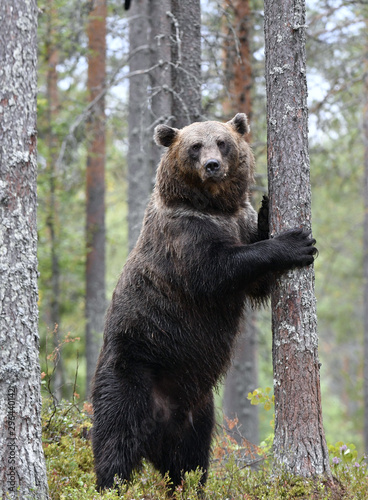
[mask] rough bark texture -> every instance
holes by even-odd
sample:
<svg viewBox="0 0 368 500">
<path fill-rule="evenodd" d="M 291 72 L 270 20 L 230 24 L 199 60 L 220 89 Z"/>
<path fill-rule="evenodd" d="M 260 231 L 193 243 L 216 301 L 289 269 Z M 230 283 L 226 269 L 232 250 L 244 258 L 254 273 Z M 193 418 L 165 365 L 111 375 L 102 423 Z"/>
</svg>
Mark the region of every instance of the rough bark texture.
<svg viewBox="0 0 368 500">
<path fill-rule="evenodd" d="M 201 17 L 200 4 L 200 0 L 188 0 L 185 2 L 178 0 L 171 0 L 172 10 L 171 9 L 172 26 L 172 61 L 173 67 L 172 78 L 174 127 L 181 128 L 195 121 L 200 121 L 201 115 L 201 42 L 200 21 Z"/>
<path fill-rule="evenodd" d="M 107 11 L 106 0 L 93 0 L 87 31 L 89 43 L 88 86 L 90 101 L 97 100 L 92 110 L 87 129 L 89 143 L 86 174 L 87 206 L 86 232 L 87 242 L 86 269 L 86 350 L 87 372 L 87 397 L 89 393 L 90 383 L 96 366 L 98 355 L 101 345 L 105 311 L 106 311 L 105 286 L 105 122 L 104 97 L 97 99 L 103 91 L 105 86 L 106 66 L 105 60 L 106 54 L 106 17 Z"/>
<path fill-rule="evenodd" d="M 35 0 L 9 0 L 0 4 L 1 29 L 0 34 L 0 347 L 0 496 L 21 499 L 44 499 L 48 497 L 46 473 L 41 438 L 41 410 L 39 353 L 37 271 L 36 184 L 37 162 L 36 156 L 37 28 L 37 6 Z"/>
<path fill-rule="evenodd" d="M 147 101 L 147 90 L 149 78 L 147 73 L 150 66 L 148 9 L 149 5 L 148 0 L 135 0 L 130 9 L 129 37 L 130 49 L 130 72 L 137 72 L 135 76 L 131 77 L 129 83 L 129 140 L 128 163 L 128 229 L 129 251 L 134 247 L 139 235 L 144 213 L 153 184 L 153 172 L 149 172 L 150 145 L 153 133 L 148 126 L 150 122 Z"/>
<path fill-rule="evenodd" d="M 365 411 L 364 430 L 365 452 L 368 457 L 368 35 L 366 35 L 365 71 L 364 76 L 364 97 L 363 120 L 363 130 L 364 134 L 363 138 L 364 144 L 364 184 L 364 201 L 365 205 L 364 228 L 364 302 L 365 306 L 364 311 L 364 405 Z M 365 23 L 368 31 L 368 17 Z"/>
<path fill-rule="evenodd" d="M 252 80 L 251 51 L 250 46 L 250 5 L 249 0 L 226 0 L 223 5 L 226 10 L 226 16 L 224 20 L 225 48 L 224 52 L 225 86 L 228 93 L 223 104 L 224 117 L 229 119 L 237 113 L 242 112 L 251 118 L 252 110 L 251 94 Z M 259 444 L 258 407 L 250 404 L 246 394 L 258 387 L 257 364 L 257 346 L 255 318 L 255 312 L 249 306 L 245 312 L 241 333 L 237 343 L 232 364 L 226 378 L 223 402 L 224 415 L 231 419 L 237 416 L 240 435 L 234 433 L 234 438 L 241 442 L 241 436 L 254 443 Z M 250 140 L 250 134 L 246 137 Z"/>
<path fill-rule="evenodd" d="M 310 228 L 311 220 L 310 168 L 308 151 L 306 62 L 305 49 L 305 2 L 301 0 L 265 0 L 266 71 L 267 99 L 269 188 L 271 217 L 270 224 L 271 235 L 275 235 L 285 229 L 302 226 Z M 272 297 L 273 351 L 275 406 L 275 429 L 274 450 L 277 463 L 282 463 L 291 472 L 305 477 L 323 474 L 331 476 L 322 420 L 318 351 L 317 323 L 314 290 L 314 273 L 313 266 L 290 272 L 279 281 Z"/>
</svg>

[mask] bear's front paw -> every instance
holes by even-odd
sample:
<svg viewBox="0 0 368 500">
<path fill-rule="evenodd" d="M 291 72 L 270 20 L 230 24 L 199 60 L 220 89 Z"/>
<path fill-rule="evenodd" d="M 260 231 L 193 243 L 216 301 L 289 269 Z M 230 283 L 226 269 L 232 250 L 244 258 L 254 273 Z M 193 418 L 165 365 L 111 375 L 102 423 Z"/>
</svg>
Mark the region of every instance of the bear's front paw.
<svg viewBox="0 0 368 500">
<path fill-rule="evenodd" d="M 315 248 L 316 240 L 311 235 L 311 231 L 303 229 L 293 229 L 282 233 L 274 238 L 282 245 L 283 249 L 282 251 L 285 264 L 287 268 L 308 266 L 314 262 L 314 256 L 319 253 L 316 247 Z"/>
</svg>

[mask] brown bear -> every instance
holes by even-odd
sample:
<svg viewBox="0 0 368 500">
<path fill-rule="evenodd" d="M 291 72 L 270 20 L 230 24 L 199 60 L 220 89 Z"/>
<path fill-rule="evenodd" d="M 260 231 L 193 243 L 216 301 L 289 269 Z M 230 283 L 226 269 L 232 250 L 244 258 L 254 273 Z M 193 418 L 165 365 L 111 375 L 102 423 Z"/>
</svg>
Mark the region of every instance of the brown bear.
<svg viewBox="0 0 368 500">
<path fill-rule="evenodd" d="M 267 297 L 275 274 L 292 268 L 312 264 L 316 252 L 315 241 L 306 230 L 294 229 L 268 240 L 268 204 L 265 198 L 258 217 L 249 201 L 249 189 L 253 181 L 254 159 L 250 148 L 244 137 L 249 130 L 245 114 L 237 114 L 231 121 L 224 123 L 210 121 L 192 124 L 180 130 L 164 125 L 155 128 L 155 143 L 167 147 L 158 168 L 156 184 L 146 212 L 139 240 L 128 258 L 113 295 L 112 302 L 107 313 L 104 340 L 95 375 L 92 395 L 94 411 L 93 446 L 97 483 L 100 488 L 113 486 L 115 474 L 126 481 L 145 457 L 163 474 L 169 473 L 173 488 L 182 482 L 183 472 L 202 467 L 202 485 L 206 479 L 214 420 L 213 389 L 227 369 L 246 298 L 256 303 Z"/>
</svg>

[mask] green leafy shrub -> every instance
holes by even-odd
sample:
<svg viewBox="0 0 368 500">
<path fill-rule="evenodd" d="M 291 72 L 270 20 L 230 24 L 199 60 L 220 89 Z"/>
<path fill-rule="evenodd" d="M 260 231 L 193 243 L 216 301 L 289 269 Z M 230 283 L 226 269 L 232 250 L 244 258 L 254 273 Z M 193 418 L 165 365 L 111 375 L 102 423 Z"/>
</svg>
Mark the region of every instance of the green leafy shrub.
<svg viewBox="0 0 368 500">
<path fill-rule="evenodd" d="M 270 387 L 266 387 L 265 389 L 259 388 L 255 389 L 253 392 L 249 392 L 247 398 L 251 403 L 252 405 L 256 405 L 263 404 L 265 410 L 268 411 L 272 408 L 274 408 L 274 396 Z"/>
</svg>

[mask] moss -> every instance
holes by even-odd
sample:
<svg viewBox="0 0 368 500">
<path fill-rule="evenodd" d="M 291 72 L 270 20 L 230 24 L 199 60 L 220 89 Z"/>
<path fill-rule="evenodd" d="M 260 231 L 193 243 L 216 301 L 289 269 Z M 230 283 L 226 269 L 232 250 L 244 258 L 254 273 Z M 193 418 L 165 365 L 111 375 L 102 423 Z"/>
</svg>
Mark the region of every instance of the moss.
<svg viewBox="0 0 368 500">
<path fill-rule="evenodd" d="M 275 472 L 271 460 L 258 448 L 245 441 L 240 447 L 229 435 L 219 433 L 214 444 L 213 457 L 207 483 L 203 491 L 197 493 L 197 485 L 201 474 L 200 470 L 186 473 L 184 483 L 177 488 L 175 500 L 194 500 L 198 498 L 207 498 L 213 500 L 272 500 L 287 499 L 338 500 L 365 500 L 368 496 L 368 480 L 367 469 L 363 461 L 358 459 L 355 454 L 350 462 L 335 464 L 333 472 L 337 479 L 330 485 L 323 479 L 304 479 L 293 475 L 282 469 Z M 164 478 L 148 463 L 144 462 L 141 470 L 135 473 L 130 484 L 120 483 L 121 497 L 116 489 L 99 493 L 95 488 L 95 477 L 93 469 L 93 456 L 90 438 L 91 413 L 88 405 L 81 409 L 66 402 L 55 407 L 50 404 L 44 406 L 43 415 L 43 438 L 51 500 L 89 500 L 106 499 L 115 500 L 123 498 L 127 500 L 164 500 L 168 498 L 169 484 L 168 478 Z M 335 451 L 340 449 L 338 442 Z M 350 445 L 349 451 L 354 448 Z"/>
</svg>

